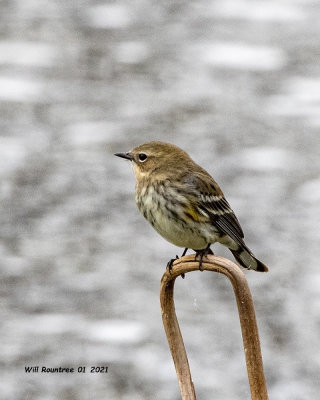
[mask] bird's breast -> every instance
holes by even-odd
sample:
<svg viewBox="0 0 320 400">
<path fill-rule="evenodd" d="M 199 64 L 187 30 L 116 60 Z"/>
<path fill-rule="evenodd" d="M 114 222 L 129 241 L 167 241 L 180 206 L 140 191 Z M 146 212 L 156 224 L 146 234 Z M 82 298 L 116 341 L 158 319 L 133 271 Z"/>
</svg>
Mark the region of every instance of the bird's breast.
<svg viewBox="0 0 320 400">
<path fill-rule="evenodd" d="M 205 248 L 208 242 L 199 224 L 195 219 L 197 215 L 192 215 L 192 210 L 188 209 L 187 199 L 172 188 L 165 185 L 158 184 L 150 186 L 144 185 L 136 188 L 136 202 L 139 209 L 146 219 L 147 219 L 160 235 L 170 242 L 181 247 L 187 247 L 195 249 Z"/>
</svg>

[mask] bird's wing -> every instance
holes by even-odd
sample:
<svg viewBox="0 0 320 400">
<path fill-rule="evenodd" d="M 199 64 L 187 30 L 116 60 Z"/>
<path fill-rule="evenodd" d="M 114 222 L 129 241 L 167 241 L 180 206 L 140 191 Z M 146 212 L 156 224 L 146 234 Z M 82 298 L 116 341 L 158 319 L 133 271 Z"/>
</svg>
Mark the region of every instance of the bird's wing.
<svg viewBox="0 0 320 400">
<path fill-rule="evenodd" d="M 187 185 L 194 195 L 196 206 L 201 214 L 208 216 L 208 220 L 222 232 L 231 238 L 242 247 L 246 247 L 243 240 L 244 236 L 242 229 L 238 220 L 226 199 L 225 198 L 220 188 L 210 175 L 203 171 L 188 177 L 186 180 Z"/>
</svg>

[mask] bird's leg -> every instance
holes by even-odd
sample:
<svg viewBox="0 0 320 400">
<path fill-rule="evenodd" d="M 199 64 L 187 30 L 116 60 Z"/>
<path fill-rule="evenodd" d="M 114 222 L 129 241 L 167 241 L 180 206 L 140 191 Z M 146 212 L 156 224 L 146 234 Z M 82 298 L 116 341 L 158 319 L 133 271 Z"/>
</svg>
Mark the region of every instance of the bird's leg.
<svg viewBox="0 0 320 400">
<path fill-rule="evenodd" d="M 195 259 L 196 260 L 198 256 L 200 256 L 199 269 L 201 271 L 203 271 L 202 266 L 203 257 L 207 256 L 209 254 L 214 255 L 214 254 L 210 247 L 211 244 L 209 243 L 205 249 L 199 250 L 195 250 L 196 254 Z"/>
<path fill-rule="evenodd" d="M 173 264 L 175 260 L 179 259 L 178 255 L 175 256 L 177 257 L 170 260 L 169 261 L 167 264 L 167 268 L 169 271 L 171 275 L 171 269 L 172 271 Z"/>
<path fill-rule="evenodd" d="M 183 252 L 181 257 L 184 257 L 188 249 L 189 248 L 185 248 Z M 181 275 L 182 279 L 186 278 L 185 277 L 185 275 L 183 272 Z"/>
<path fill-rule="evenodd" d="M 189 248 L 185 248 L 181 256 L 182 257 L 184 257 L 188 249 Z"/>
<path fill-rule="evenodd" d="M 176 256 L 177 257 L 172 259 L 167 263 L 167 267 L 170 273 L 171 273 L 172 268 L 173 266 L 173 262 L 179 258 L 177 254 Z M 185 256 L 186 252 L 187 252 L 188 248 L 185 248 L 181 257 Z M 184 280 L 185 277 L 185 273 L 181 274 L 181 276 Z"/>
</svg>

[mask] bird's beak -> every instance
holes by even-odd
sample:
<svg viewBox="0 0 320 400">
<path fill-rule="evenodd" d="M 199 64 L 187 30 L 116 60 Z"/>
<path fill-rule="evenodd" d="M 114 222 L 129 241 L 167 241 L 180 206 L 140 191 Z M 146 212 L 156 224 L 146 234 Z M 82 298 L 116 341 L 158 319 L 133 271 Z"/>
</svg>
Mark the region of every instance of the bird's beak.
<svg viewBox="0 0 320 400">
<path fill-rule="evenodd" d="M 125 152 L 127 153 L 121 152 L 119 153 L 115 153 L 114 155 L 131 161 L 133 160 L 133 158 L 130 152 Z"/>
</svg>

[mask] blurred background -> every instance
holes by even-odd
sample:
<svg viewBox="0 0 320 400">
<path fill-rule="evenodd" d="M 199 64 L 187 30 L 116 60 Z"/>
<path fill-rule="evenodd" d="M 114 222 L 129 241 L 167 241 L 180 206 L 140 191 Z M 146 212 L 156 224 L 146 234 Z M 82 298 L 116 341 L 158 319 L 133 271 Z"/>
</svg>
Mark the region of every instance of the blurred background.
<svg viewBox="0 0 320 400">
<path fill-rule="evenodd" d="M 126 151 L 146 141 L 161 140 L 179 145 L 214 176 L 224 191 L 244 229 L 248 246 L 270 268 L 268 275 L 245 271 L 255 303 L 270 400 L 316 399 L 320 391 L 320 271 L 319 267 L 320 137 L 320 46 L 319 3 L 314 0 L 251 1 L 247 0 L 199 1 L 194 2 L 141 0 L 106 1 L 82 0 L 0 0 L 0 7 L 0 195 L 1 199 L 0 360 L 0 393 L 3 400 L 180 399 L 179 390 L 161 319 L 159 300 L 159 283 L 168 260 L 182 251 L 158 236 L 139 213 L 134 201 L 134 179 L 129 163 L 113 156 L 113 152 Z M 195 272 L 176 282 L 176 307 L 187 350 L 198 399 L 250 399 L 236 304 L 229 281 L 217 274 Z M 72 367 L 87 366 L 86 374 L 25 374 L 25 366 Z M 90 366 L 109 366 L 108 374 L 89 374 Z M 231 253 L 216 244 L 214 253 L 233 259 Z"/>
</svg>

